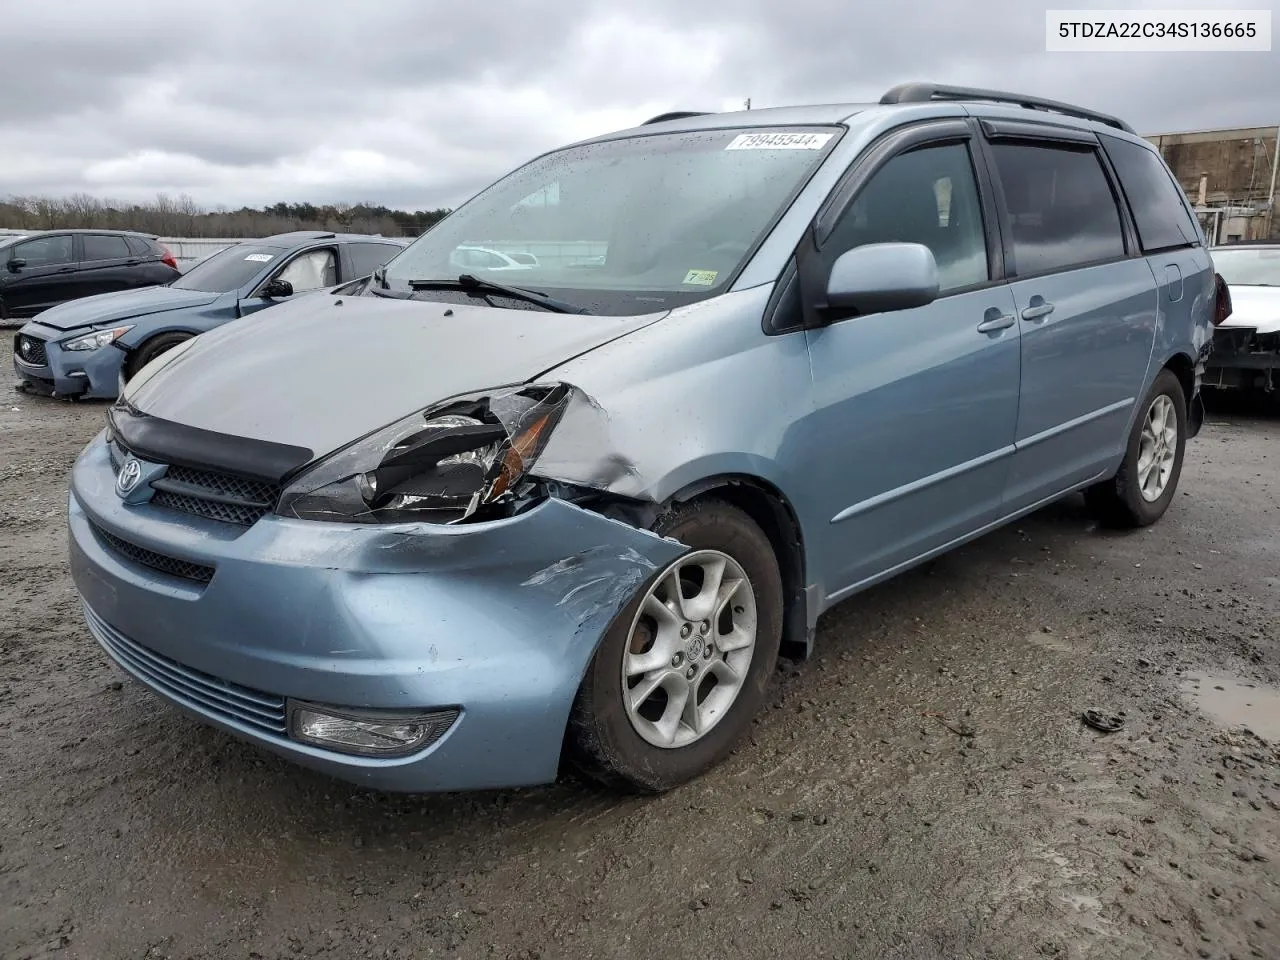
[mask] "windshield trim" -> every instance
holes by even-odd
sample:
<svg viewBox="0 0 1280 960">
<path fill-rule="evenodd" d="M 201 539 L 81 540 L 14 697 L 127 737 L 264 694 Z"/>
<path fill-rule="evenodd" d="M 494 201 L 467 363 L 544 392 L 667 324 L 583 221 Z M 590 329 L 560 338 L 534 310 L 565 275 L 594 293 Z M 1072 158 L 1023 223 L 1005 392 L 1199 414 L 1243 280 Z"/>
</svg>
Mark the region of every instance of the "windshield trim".
<svg viewBox="0 0 1280 960">
<path fill-rule="evenodd" d="M 849 131 L 847 124 L 839 121 L 800 123 L 750 123 L 745 118 L 742 123 L 676 130 L 638 129 L 622 135 L 601 137 L 580 141 L 544 151 L 483 187 L 443 218 L 424 231 L 382 267 L 382 285 L 387 285 L 387 272 L 403 257 L 436 231 L 441 229 L 480 198 L 535 164 L 555 155 L 602 144 L 656 138 L 678 138 L 705 133 L 728 134 L 767 131 L 776 133 L 789 132 L 831 133 L 831 137 L 816 154 L 813 162 L 803 176 L 799 178 L 771 216 L 759 229 L 746 251 L 724 281 L 708 291 L 637 291 L 620 288 L 600 289 L 601 294 L 639 294 L 632 313 L 610 315 L 637 316 L 652 312 L 654 304 L 642 301 L 644 294 L 665 300 L 664 309 L 672 309 L 720 296 L 733 290 L 738 280 Z M 540 288 L 590 295 L 596 291 L 590 288 L 560 286 L 539 281 Z"/>
</svg>

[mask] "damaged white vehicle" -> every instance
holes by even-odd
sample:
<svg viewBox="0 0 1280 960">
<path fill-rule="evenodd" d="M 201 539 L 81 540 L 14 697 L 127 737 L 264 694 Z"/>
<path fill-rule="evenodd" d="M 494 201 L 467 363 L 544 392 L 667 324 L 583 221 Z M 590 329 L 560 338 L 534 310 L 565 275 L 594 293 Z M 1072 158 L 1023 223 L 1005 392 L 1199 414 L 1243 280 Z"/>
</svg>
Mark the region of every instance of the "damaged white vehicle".
<svg viewBox="0 0 1280 960">
<path fill-rule="evenodd" d="M 1231 313 L 1215 330 L 1212 353 L 1206 365 L 1204 385 L 1217 388 L 1238 389 L 1250 393 L 1272 395 L 1280 385 L 1280 243 L 1250 243 L 1217 247 L 1211 251 L 1216 269 L 1227 285 L 1231 303 Z"/>
</svg>

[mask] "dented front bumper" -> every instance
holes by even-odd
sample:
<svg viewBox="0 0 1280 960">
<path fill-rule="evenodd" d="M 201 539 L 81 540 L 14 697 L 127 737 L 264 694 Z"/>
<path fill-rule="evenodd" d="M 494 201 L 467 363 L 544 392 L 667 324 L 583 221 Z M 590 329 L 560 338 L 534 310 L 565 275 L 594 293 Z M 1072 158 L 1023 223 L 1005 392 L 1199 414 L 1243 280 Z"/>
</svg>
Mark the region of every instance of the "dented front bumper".
<svg viewBox="0 0 1280 960">
<path fill-rule="evenodd" d="M 244 530 L 147 505 L 126 505 L 117 494 L 106 447 L 100 437 L 85 450 L 73 469 L 69 511 L 72 570 L 94 634 L 118 662 L 167 700 L 208 722 L 310 767 L 374 788 L 423 792 L 531 785 L 554 780 L 572 699 L 600 638 L 640 585 L 684 550 L 680 544 L 551 498 L 508 520 L 453 526 L 422 524 L 364 525 L 317 522 L 268 516 Z M 415 709 L 457 708 L 461 715 L 445 735 L 421 753 L 397 759 L 351 756 L 303 744 L 219 705 L 220 682 L 237 704 L 301 700 L 348 708 Z M 190 564 L 207 575 L 187 575 L 184 566 L 158 570 L 156 558 Z"/>
<path fill-rule="evenodd" d="M 1270 391 L 1280 385 L 1280 332 L 1260 333 L 1252 326 L 1222 326 L 1215 329 L 1212 350 L 1207 360 L 1203 381 L 1205 386 L 1220 388 L 1254 387 Z"/>
</svg>

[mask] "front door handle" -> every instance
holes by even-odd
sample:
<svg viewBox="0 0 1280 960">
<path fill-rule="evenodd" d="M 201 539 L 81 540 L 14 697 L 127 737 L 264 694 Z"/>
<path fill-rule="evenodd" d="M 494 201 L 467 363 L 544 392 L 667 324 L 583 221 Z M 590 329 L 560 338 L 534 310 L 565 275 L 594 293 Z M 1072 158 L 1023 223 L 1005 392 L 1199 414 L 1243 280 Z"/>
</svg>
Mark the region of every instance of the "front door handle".
<svg viewBox="0 0 1280 960">
<path fill-rule="evenodd" d="M 67 273 L 75 272 L 76 268 L 69 266 L 59 268 L 56 272 L 60 274 Z"/>
<path fill-rule="evenodd" d="M 985 333 L 1006 329 L 1014 325 L 1016 318 L 1013 314 L 1004 314 L 997 308 L 993 307 L 987 310 L 984 316 L 984 320 L 977 325 L 977 331 Z"/>
<path fill-rule="evenodd" d="M 1042 297 L 1036 296 L 1030 301 L 1030 305 L 1021 312 L 1021 316 L 1023 320 L 1033 322 L 1039 321 L 1051 314 L 1054 310 L 1054 305 L 1044 301 Z"/>
</svg>

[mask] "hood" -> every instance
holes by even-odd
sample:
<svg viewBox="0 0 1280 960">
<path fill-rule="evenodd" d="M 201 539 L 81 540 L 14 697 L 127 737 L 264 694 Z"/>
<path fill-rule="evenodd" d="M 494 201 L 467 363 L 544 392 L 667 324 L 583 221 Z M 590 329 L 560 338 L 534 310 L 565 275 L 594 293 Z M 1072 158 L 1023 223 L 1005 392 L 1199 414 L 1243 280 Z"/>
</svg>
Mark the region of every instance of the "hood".
<svg viewBox="0 0 1280 960">
<path fill-rule="evenodd" d="M 1280 287 L 1273 287 L 1238 285 L 1229 285 L 1232 307 L 1232 314 L 1222 326 L 1227 327 L 1256 327 L 1258 333 L 1271 333 L 1280 332 Z"/>
<path fill-rule="evenodd" d="M 128 396 L 131 406 L 155 417 L 215 432 L 308 448 L 319 457 L 413 412 L 456 395 L 530 380 L 585 352 L 660 320 L 666 312 L 633 317 L 589 316 L 433 302 L 321 295 L 287 303 L 206 332 Z"/>
<path fill-rule="evenodd" d="M 36 317 L 41 324 L 63 330 L 93 325 L 106 324 L 138 316 L 177 309 L 205 306 L 218 298 L 219 294 L 200 291 L 176 289 L 163 286 L 152 286 L 90 296 L 70 301 L 43 311 Z"/>
</svg>

